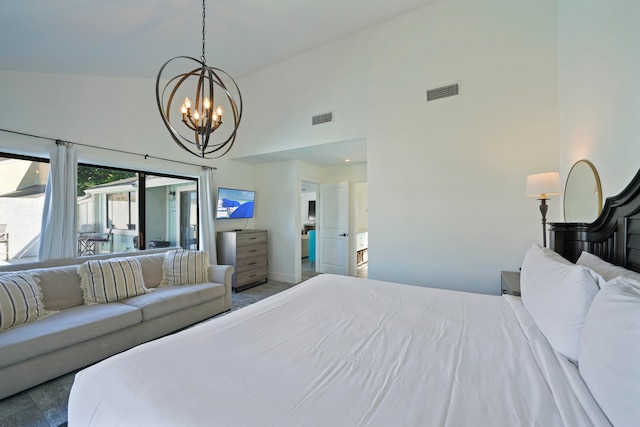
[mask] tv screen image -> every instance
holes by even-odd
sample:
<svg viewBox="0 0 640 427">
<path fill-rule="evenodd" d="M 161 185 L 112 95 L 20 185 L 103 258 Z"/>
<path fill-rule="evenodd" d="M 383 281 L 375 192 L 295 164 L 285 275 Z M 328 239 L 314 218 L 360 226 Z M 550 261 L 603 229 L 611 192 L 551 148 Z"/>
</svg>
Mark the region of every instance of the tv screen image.
<svg viewBox="0 0 640 427">
<path fill-rule="evenodd" d="M 244 190 L 225 188 L 219 188 L 217 202 L 216 219 L 230 219 L 253 218 L 255 192 L 250 190 Z"/>
</svg>

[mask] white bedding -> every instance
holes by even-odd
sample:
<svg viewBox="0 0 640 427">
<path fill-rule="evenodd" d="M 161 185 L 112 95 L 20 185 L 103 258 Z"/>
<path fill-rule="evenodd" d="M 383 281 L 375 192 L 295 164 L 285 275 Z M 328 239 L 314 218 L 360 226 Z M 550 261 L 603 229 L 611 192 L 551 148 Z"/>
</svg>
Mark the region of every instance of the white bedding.
<svg viewBox="0 0 640 427">
<path fill-rule="evenodd" d="M 553 351 L 517 298 L 474 294 L 403 285 L 342 276 L 320 275 L 302 284 L 250 306 L 110 358 L 78 373 L 70 393 L 69 426 L 278 426 L 603 426 L 610 425 L 583 383 L 575 366 Z"/>
</svg>

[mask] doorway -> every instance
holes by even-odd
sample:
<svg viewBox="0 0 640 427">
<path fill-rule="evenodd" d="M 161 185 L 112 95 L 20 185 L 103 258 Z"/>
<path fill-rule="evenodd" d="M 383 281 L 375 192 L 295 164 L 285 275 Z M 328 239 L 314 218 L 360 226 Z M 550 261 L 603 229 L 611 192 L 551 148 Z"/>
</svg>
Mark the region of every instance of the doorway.
<svg viewBox="0 0 640 427">
<path fill-rule="evenodd" d="M 346 274 L 366 278 L 368 273 L 368 186 L 366 181 L 349 183 L 349 204 L 351 208 L 348 215 L 348 232 L 350 236 L 348 248 L 348 259 L 349 267 Z M 320 225 L 320 212 L 321 187 L 319 183 L 302 180 L 301 184 L 300 207 L 300 232 L 301 236 L 300 251 L 300 262 L 301 280 L 303 281 L 318 274 L 317 262 L 318 254 L 309 253 L 309 231 L 314 230 L 316 239 L 319 231 L 315 228 Z"/>
<path fill-rule="evenodd" d="M 368 229 L 368 186 L 367 182 L 356 182 L 354 185 L 353 197 L 354 203 L 354 226 L 356 235 L 355 248 L 356 257 L 355 261 L 356 269 L 356 277 L 368 278 L 368 238 L 369 234 Z"/>
<path fill-rule="evenodd" d="M 318 274 L 317 269 L 315 247 L 316 228 L 318 213 L 318 206 L 319 184 L 312 182 L 302 180 L 301 185 L 300 207 L 301 241 L 300 245 L 301 279 L 303 281 Z"/>
</svg>

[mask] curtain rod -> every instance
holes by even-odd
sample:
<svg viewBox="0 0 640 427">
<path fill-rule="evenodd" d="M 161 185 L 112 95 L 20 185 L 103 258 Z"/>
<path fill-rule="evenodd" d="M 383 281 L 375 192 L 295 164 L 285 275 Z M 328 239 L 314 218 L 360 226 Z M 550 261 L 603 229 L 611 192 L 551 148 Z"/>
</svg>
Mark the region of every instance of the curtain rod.
<svg viewBox="0 0 640 427">
<path fill-rule="evenodd" d="M 69 144 L 98 149 L 143 157 L 145 160 L 149 158 L 168 162 L 200 167 L 204 170 L 217 170 L 217 168 L 209 166 L 196 164 L 175 160 L 154 156 L 152 155 L 136 153 L 123 150 L 103 147 L 80 143 L 58 139 L 32 134 L 0 128 L 0 131 L 15 134 L 52 141 L 59 145 L 64 145 Z"/>
</svg>

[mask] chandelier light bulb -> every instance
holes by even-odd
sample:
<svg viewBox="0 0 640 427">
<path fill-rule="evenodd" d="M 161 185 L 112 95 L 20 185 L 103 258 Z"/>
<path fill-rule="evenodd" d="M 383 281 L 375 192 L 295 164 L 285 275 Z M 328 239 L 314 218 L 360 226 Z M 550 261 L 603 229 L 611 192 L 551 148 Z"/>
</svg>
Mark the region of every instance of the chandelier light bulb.
<svg viewBox="0 0 640 427">
<path fill-rule="evenodd" d="M 185 97 L 185 100 L 183 105 L 188 109 L 191 108 L 191 103 L 188 97 Z"/>
<path fill-rule="evenodd" d="M 204 109 L 209 110 L 211 105 L 210 101 L 208 97 L 205 97 L 203 104 L 204 108 Z"/>
</svg>

